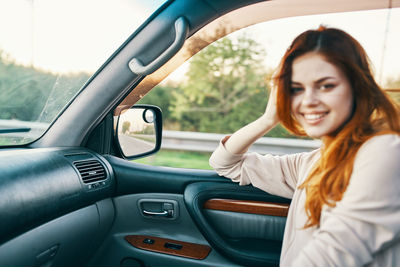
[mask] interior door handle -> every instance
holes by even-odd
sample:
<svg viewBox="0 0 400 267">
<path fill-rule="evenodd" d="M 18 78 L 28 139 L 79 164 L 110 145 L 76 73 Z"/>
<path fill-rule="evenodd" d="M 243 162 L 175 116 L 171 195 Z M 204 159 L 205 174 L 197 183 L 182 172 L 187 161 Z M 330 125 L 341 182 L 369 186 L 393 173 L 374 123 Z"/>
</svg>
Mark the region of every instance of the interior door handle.
<svg viewBox="0 0 400 267">
<path fill-rule="evenodd" d="M 153 216 L 166 217 L 170 217 L 170 212 L 165 210 L 166 211 L 159 212 L 155 212 L 144 210 L 142 210 L 142 211 L 144 215 Z"/>
<path fill-rule="evenodd" d="M 177 200 L 167 199 L 140 199 L 138 202 L 138 207 L 142 215 L 146 218 L 157 218 L 170 220 L 174 220 L 178 218 L 179 214 L 179 206 Z"/>
<path fill-rule="evenodd" d="M 153 72 L 169 60 L 183 45 L 189 31 L 189 27 L 187 21 L 183 17 L 179 17 L 175 22 L 175 39 L 171 46 L 162 53 L 155 59 L 147 65 L 143 65 L 143 63 L 136 57 L 131 59 L 128 65 L 131 71 L 136 74 L 141 75 L 147 75 Z"/>
</svg>

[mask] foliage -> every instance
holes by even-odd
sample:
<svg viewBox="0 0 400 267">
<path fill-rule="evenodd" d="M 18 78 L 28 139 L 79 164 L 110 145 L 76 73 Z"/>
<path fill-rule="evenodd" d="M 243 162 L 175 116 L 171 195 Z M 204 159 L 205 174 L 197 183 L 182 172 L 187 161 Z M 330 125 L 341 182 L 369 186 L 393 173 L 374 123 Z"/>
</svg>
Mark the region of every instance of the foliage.
<svg viewBox="0 0 400 267">
<path fill-rule="evenodd" d="M 265 53 L 258 43 L 242 34 L 238 39 L 224 38 L 207 47 L 192 59 L 187 74 L 187 81 L 181 85 L 180 90 L 174 92 L 175 101 L 171 108 L 173 117 L 181 122 L 181 127 L 185 130 L 209 132 L 231 132 L 244 124 L 244 121 L 249 121 L 255 114 L 259 115 L 265 107 L 267 97 L 265 79 L 266 72 L 262 63 Z M 251 101 L 251 105 L 245 104 Z"/>
<path fill-rule="evenodd" d="M 85 73 L 70 74 L 62 76 L 39 70 L 31 66 L 29 67 L 16 64 L 10 57 L 0 50 L 0 119 L 16 119 L 26 121 L 34 121 L 51 122 L 58 113 L 72 98 L 89 77 L 89 75 Z"/>
<path fill-rule="evenodd" d="M 171 117 L 170 108 L 172 104 L 175 100 L 172 94 L 173 91 L 178 90 L 175 86 L 171 84 L 165 85 L 159 85 L 147 94 L 141 99 L 139 103 L 144 104 L 148 104 L 155 105 L 161 108 L 163 116 L 164 122 L 164 128 L 168 129 L 172 129 L 174 127 L 170 127 L 171 124 L 178 123 Z"/>
<path fill-rule="evenodd" d="M 181 168 L 206 169 L 211 169 L 208 163 L 209 158 L 211 153 L 188 152 L 186 151 L 170 151 L 162 150 L 157 153 L 151 156 L 135 160 L 134 162 L 156 166 L 163 166 Z"/>
<path fill-rule="evenodd" d="M 166 85 L 159 85 L 151 91 L 142 99 L 141 103 L 157 104 L 163 109 L 164 129 L 173 130 L 225 133 L 232 133 L 244 125 L 256 119 L 264 112 L 268 97 L 266 78 L 270 77 L 272 71 L 264 70 L 263 61 L 265 57 L 265 52 L 259 44 L 244 34 L 235 39 L 224 38 L 212 44 L 192 58 L 185 79 L 179 84 L 171 82 Z M 283 127 L 276 127 L 267 136 L 282 137 L 292 136 Z"/>
<path fill-rule="evenodd" d="M 129 121 L 124 121 L 122 125 L 122 133 L 124 133 L 128 132 L 131 124 Z"/>
</svg>

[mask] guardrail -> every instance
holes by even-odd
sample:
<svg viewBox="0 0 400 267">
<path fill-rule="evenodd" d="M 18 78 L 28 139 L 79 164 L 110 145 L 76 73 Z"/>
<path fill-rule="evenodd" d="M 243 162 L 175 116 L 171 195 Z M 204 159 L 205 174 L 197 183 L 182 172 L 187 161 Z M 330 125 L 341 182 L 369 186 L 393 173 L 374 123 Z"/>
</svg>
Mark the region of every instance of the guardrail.
<svg viewBox="0 0 400 267">
<path fill-rule="evenodd" d="M 218 145 L 220 140 L 226 135 L 222 134 L 190 132 L 174 131 L 163 131 L 162 149 L 171 150 L 178 150 L 202 152 L 211 152 L 215 150 Z M 276 138 L 262 137 L 253 144 L 249 150 L 263 154 L 272 154 L 276 155 L 289 154 L 314 150 L 320 147 L 321 143 L 319 140 L 309 140 L 285 138 Z"/>
<path fill-rule="evenodd" d="M 163 131 L 162 149 L 171 150 L 177 150 L 201 152 L 213 152 L 216 148 L 220 140 L 226 135 L 222 134 L 191 132 L 175 131 Z M 289 154 L 313 150 L 321 146 L 321 142 L 317 140 L 308 140 L 284 138 L 273 138 L 263 137 L 257 140 L 249 150 L 263 154 L 274 154 L 276 155 Z M 14 120 L 0 120 L 0 128 L 6 129 L 23 127 L 32 129 L 28 132 L 3 134 L 5 136 L 17 136 L 34 139 L 40 136 L 47 128 L 50 124 L 35 122 L 25 122 Z"/>
</svg>

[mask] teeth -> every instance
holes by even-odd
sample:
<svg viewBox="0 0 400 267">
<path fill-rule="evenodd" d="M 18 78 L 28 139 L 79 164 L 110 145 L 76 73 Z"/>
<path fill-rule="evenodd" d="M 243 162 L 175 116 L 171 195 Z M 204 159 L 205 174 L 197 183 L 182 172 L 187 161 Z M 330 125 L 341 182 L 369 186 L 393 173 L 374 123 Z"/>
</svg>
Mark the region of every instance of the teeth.
<svg viewBox="0 0 400 267">
<path fill-rule="evenodd" d="M 322 113 L 318 114 L 306 114 L 304 115 L 305 119 L 310 120 L 316 120 L 321 118 L 325 115 Z"/>
</svg>

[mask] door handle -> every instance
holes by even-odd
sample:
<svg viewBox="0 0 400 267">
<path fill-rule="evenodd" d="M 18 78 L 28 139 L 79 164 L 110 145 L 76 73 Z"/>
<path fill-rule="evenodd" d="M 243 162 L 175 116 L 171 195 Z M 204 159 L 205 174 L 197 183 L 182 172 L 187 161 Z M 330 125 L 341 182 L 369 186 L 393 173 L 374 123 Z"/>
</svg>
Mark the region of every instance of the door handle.
<svg viewBox="0 0 400 267">
<path fill-rule="evenodd" d="M 138 207 L 143 216 L 149 218 L 156 218 L 174 220 L 179 216 L 179 208 L 177 200 L 165 199 L 140 199 L 138 202 Z"/>
<path fill-rule="evenodd" d="M 179 17 L 175 22 L 174 27 L 175 25 L 175 39 L 173 43 L 160 55 L 150 63 L 148 65 L 144 65 L 138 58 L 132 58 L 128 65 L 131 71 L 136 74 L 141 75 L 147 75 L 153 72 L 160 67 L 170 59 L 183 45 L 186 39 L 186 37 L 189 31 L 189 26 L 187 21 L 183 17 Z"/>
<path fill-rule="evenodd" d="M 173 217 L 169 215 L 171 211 L 172 215 L 173 214 L 173 210 L 168 211 L 166 210 L 165 210 L 161 212 L 155 212 L 144 210 L 142 210 L 142 213 L 145 215 L 149 216 L 166 217 Z"/>
</svg>

